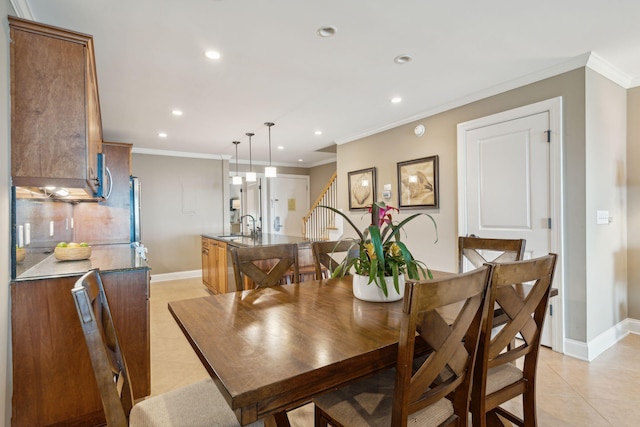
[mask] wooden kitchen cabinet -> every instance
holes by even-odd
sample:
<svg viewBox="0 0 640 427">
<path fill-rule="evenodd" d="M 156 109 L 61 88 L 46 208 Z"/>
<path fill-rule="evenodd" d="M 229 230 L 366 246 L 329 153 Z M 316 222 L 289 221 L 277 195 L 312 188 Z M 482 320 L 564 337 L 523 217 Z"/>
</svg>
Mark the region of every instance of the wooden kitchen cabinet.
<svg viewBox="0 0 640 427">
<path fill-rule="evenodd" d="M 102 150 L 102 130 L 93 44 L 91 36 L 9 16 L 11 44 L 10 48 L 11 66 L 11 166 L 13 185 L 41 187 L 47 185 L 75 188 L 85 188 L 90 195 L 97 194 L 99 184 L 98 155 Z"/>
<path fill-rule="evenodd" d="M 227 249 L 227 243 L 213 239 L 202 237 L 202 268 L 203 284 L 212 292 L 216 294 L 228 292 Z"/>
<path fill-rule="evenodd" d="M 80 276 L 71 276 L 13 282 L 11 286 L 12 307 L 13 397 L 12 426 L 84 425 L 93 426 L 105 423 L 102 405 L 84 338 L 70 290 Z M 149 277 L 149 269 L 130 270 L 101 272 L 106 293 L 132 380 L 134 397 L 141 398 L 150 394 Z"/>
<path fill-rule="evenodd" d="M 210 257 L 213 257 L 210 253 L 210 247 L 209 242 L 212 240 L 207 238 L 202 237 L 202 246 L 201 250 L 202 254 L 202 277 L 203 283 L 207 288 L 211 289 L 212 286 L 211 281 L 211 272 Z"/>
</svg>

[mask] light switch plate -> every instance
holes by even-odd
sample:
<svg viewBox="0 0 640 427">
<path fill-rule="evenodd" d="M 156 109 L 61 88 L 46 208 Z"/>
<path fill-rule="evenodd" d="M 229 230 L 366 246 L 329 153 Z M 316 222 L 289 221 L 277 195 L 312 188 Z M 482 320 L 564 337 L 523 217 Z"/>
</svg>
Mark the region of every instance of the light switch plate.
<svg viewBox="0 0 640 427">
<path fill-rule="evenodd" d="M 597 220 L 596 224 L 599 225 L 609 224 L 610 221 L 609 216 L 609 212 L 605 210 L 598 210 L 597 213 Z"/>
</svg>

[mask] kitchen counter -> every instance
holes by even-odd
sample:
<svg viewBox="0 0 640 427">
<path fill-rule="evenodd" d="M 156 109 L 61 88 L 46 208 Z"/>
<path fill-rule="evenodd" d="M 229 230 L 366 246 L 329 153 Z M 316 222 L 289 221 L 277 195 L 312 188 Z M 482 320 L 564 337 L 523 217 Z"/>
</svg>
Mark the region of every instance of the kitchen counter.
<svg viewBox="0 0 640 427">
<path fill-rule="evenodd" d="M 147 262 L 136 253 L 135 249 L 128 244 L 117 244 L 113 245 L 98 245 L 92 246 L 92 253 L 90 258 L 85 260 L 71 261 L 60 261 L 56 259 L 53 252 L 41 261 L 24 271 L 16 270 L 16 278 L 12 281 L 17 282 L 25 280 L 52 278 L 72 276 L 80 275 L 93 268 L 98 268 L 102 271 L 121 271 L 141 269 L 149 269 Z"/>
<path fill-rule="evenodd" d="M 229 245 L 239 247 L 251 247 L 264 246 L 293 243 L 299 244 L 310 243 L 310 240 L 299 236 L 291 236 L 271 234 L 262 234 L 257 237 L 244 236 L 240 235 L 225 235 L 220 233 L 218 234 L 204 234 L 201 236 L 207 238 L 225 242 Z"/>
</svg>

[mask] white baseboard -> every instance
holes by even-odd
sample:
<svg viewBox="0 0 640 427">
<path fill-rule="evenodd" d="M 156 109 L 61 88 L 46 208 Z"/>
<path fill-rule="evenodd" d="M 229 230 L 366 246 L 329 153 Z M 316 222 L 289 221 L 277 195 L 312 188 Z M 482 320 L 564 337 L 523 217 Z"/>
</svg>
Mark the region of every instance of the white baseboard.
<svg viewBox="0 0 640 427">
<path fill-rule="evenodd" d="M 594 339 L 587 343 L 570 339 L 565 339 L 565 354 L 572 357 L 587 361 L 592 361 L 609 348 L 630 333 L 640 334 L 640 320 L 627 318 L 602 333 Z"/>
<path fill-rule="evenodd" d="M 151 275 L 151 283 L 158 282 L 185 279 L 190 278 L 201 277 L 203 271 L 199 269 L 198 270 L 184 271 L 180 272 L 176 272 L 161 274 Z"/>
</svg>

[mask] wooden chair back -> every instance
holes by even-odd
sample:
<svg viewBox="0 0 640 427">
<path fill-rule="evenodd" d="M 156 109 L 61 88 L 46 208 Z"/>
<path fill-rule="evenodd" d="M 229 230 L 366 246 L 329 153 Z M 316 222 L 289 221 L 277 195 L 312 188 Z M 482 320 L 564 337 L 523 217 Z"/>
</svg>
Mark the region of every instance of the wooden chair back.
<svg viewBox="0 0 640 427">
<path fill-rule="evenodd" d="M 337 241 L 317 241 L 312 243 L 312 249 L 315 266 L 316 279 L 319 280 L 323 278 L 330 278 L 333 271 L 335 271 L 340 262 L 335 259 L 343 255 L 350 258 L 357 258 L 359 254 L 359 246 L 357 241 L 349 239 Z"/>
<path fill-rule="evenodd" d="M 527 425 L 535 426 L 535 381 L 541 335 L 557 258 L 556 254 L 550 254 L 543 257 L 507 263 L 494 264 L 487 313 L 482 329 L 476 362 L 472 400 L 473 426 L 486 426 L 486 413 L 494 411 L 523 426 L 523 420 L 497 406 L 523 393 L 524 416 Z M 521 378 L 491 393 L 487 393 L 488 376 L 498 372 L 495 368 L 506 368 L 514 372 L 515 360 L 524 358 L 522 373 L 516 372 Z M 506 323 L 497 333 L 492 329 L 495 311 L 502 311 L 507 317 Z M 527 282 L 531 283 L 531 288 L 524 296 L 519 289 L 519 285 Z M 516 340 L 516 346 L 509 345 Z"/>
<path fill-rule="evenodd" d="M 100 275 L 98 269 L 91 269 L 77 280 L 72 291 L 78 315 L 83 331 L 102 402 L 108 426 L 127 426 L 129 414 L 133 406 L 132 390 L 125 359 L 122 353 Z"/>
<path fill-rule="evenodd" d="M 458 248 L 459 272 L 464 272 L 465 258 L 475 269 L 488 262 L 500 263 L 505 262 L 518 261 L 523 259 L 524 255 L 526 239 L 505 239 L 483 238 L 468 236 L 470 237 L 459 236 Z"/>
<path fill-rule="evenodd" d="M 409 415 L 434 403 L 447 396 L 452 397 L 454 414 L 445 425 L 454 424 L 467 425 L 472 375 L 484 310 L 488 299 L 488 287 L 491 276 L 491 266 L 483 266 L 471 272 L 460 274 L 447 278 L 422 282 L 408 281 L 405 287 L 404 302 L 400 333 L 398 360 L 393 401 L 392 426 L 406 426 Z M 415 352 L 417 341 L 423 341 L 433 350 L 420 365 L 416 364 Z M 443 317 L 439 309 L 456 303 L 462 307 L 452 324 Z"/>
<path fill-rule="evenodd" d="M 237 290 L 268 287 L 288 283 L 300 283 L 297 244 L 282 244 L 269 246 L 232 248 L 231 251 Z"/>
</svg>

